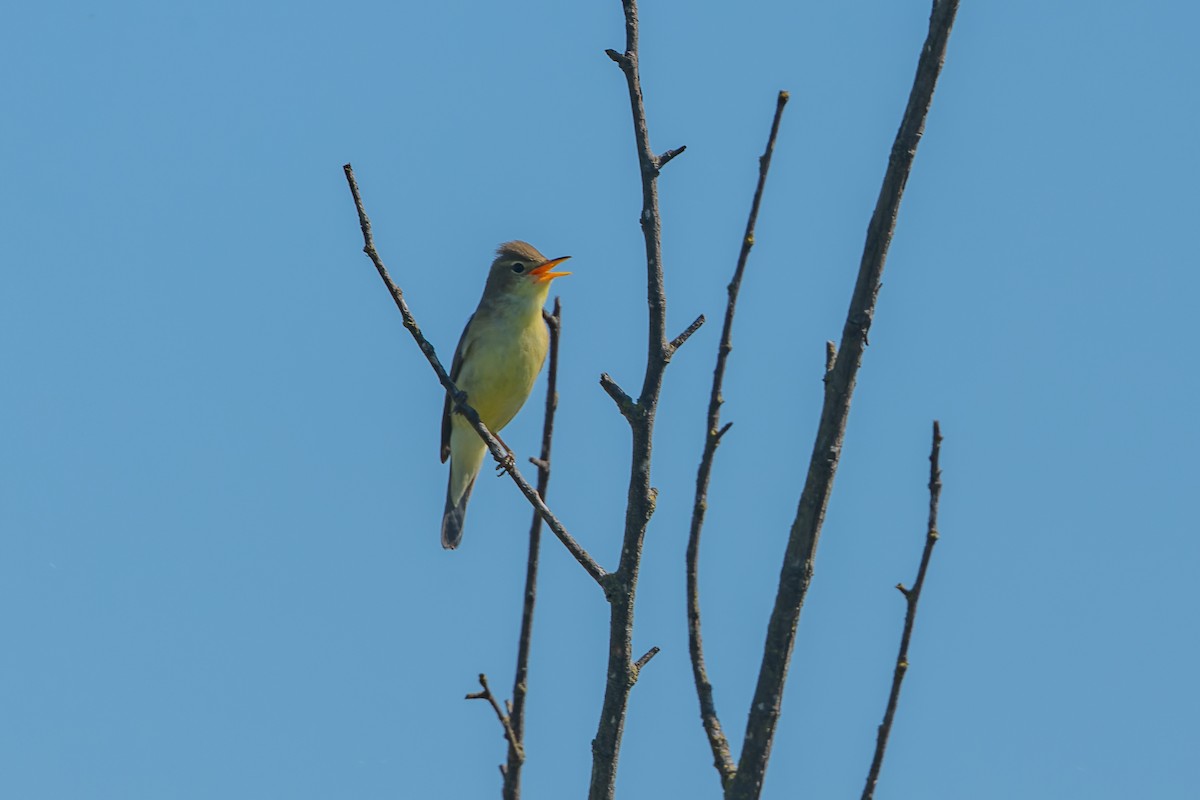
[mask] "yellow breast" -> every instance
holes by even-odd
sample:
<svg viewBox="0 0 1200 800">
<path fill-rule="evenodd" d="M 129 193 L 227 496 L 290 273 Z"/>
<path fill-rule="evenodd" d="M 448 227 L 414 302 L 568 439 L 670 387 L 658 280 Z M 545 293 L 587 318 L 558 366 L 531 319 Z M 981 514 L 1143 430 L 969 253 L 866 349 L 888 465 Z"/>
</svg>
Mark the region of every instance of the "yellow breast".
<svg viewBox="0 0 1200 800">
<path fill-rule="evenodd" d="M 546 356 L 549 338 L 538 307 L 536 316 L 505 314 L 477 317 L 473 320 L 456 385 L 468 394 L 468 403 L 478 411 L 481 419 L 490 430 L 497 432 L 510 422 L 527 399 Z"/>
</svg>

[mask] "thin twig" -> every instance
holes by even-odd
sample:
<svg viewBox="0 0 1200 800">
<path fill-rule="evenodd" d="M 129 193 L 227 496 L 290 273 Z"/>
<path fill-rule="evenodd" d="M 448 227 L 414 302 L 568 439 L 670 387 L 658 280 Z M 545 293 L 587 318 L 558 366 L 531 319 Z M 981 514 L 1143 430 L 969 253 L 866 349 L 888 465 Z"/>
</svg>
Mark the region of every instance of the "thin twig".
<svg viewBox="0 0 1200 800">
<path fill-rule="evenodd" d="M 519 747 L 510 742 L 502 792 L 503 800 L 517 800 L 520 795 L 521 772 L 525 757 L 524 748 L 524 715 L 528 675 L 528 664 L 536 596 L 542 517 L 535 512 L 531 522 L 522 618 L 511 705 L 509 715 L 512 730 Z M 556 296 L 552 314 L 543 313 L 549 332 L 547 383 L 542 442 L 538 467 L 538 495 L 545 498 L 550 476 L 550 461 L 557 399 L 557 375 L 559 342 L 561 333 L 561 300 Z"/>
<path fill-rule="evenodd" d="M 732 348 L 732 329 L 740 287 L 754 238 L 755 226 L 784 109 L 789 98 L 788 92 L 778 93 L 774 116 L 764 153 L 759 162 L 759 174 L 734 274 L 727 288 L 728 299 L 710 394 L 704 447 L 697 475 L 695 496 L 686 557 L 688 634 L 690 655 L 699 702 L 701 718 L 722 784 L 728 785 L 736 770 L 728 742 L 718 718 L 703 653 L 698 581 L 699 546 L 707 504 L 707 495 L 715 453 L 720 440 L 732 423 L 721 426 L 720 415 L 723 382 L 728 356 Z"/>
<path fill-rule="evenodd" d="M 939 538 L 937 523 L 938 507 L 942 485 L 939 461 L 942 438 L 939 422 L 934 421 L 930 456 L 929 511 L 925 543 L 916 579 L 911 589 L 907 589 L 901 584 L 897 585 L 906 602 L 906 616 L 891 689 L 883 720 L 878 729 L 876 747 L 862 796 L 862 800 L 871 800 L 874 794 L 897 707 L 902 684 L 909 665 L 908 650 L 915 622 L 917 609 L 933 549 Z"/>
<path fill-rule="evenodd" d="M 429 362 L 443 387 L 453 399 L 456 411 L 461 413 L 485 443 L 498 464 L 502 465 L 525 496 L 568 550 L 588 573 L 601 587 L 605 587 L 607 574 L 577 541 L 573 538 L 515 466 L 508 451 L 484 425 L 475 409 L 468 404 L 466 394 L 460 391 L 450 378 L 437 356 L 434 347 L 423 335 L 407 305 L 401 289 L 393 282 L 374 245 L 370 224 L 351 165 L 346 163 L 343 168 L 353 197 L 364 240 L 364 251 L 372 261 L 390 293 L 402 316 L 404 324 Z"/>
<path fill-rule="evenodd" d="M 687 145 L 682 146 L 665 151 L 662 155 L 658 156 L 655 161 L 657 169 L 661 170 L 669 162 L 686 151 Z"/>
<path fill-rule="evenodd" d="M 601 386 L 617 405 L 623 416 L 630 420 L 637 411 L 637 404 L 616 382 L 608 373 L 602 373 L 599 380 Z"/>
<path fill-rule="evenodd" d="M 515 748 L 521 755 L 522 760 L 524 758 L 523 749 L 513 730 L 509 718 L 504 712 L 491 692 L 485 675 L 481 673 L 479 679 L 483 691 L 465 694 L 465 700 L 480 699 L 488 701 L 495 713 L 503 728 L 505 737 L 511 747 Z M 502 765 L 501 770 L 503 775 L 506 771 Z"/>
<path fill-rule="evenodd" d="M 687 328 L 669 343 L 669 350 L 671 354 L 678 350 L 706 321 L 705 315 L 701 314 Z"/>
<path fill-rule="evenodd" d="M 660 652 L 660 648 L 658 646 L 654 646 L 640 657 L 633 665 L 636 670 L 639 671 L 644 667 Z"/>
<path fill-rule="evenodd" d="M 923 45 L 908 103 L 893 145 L 877 204 L 869 226 L 858 275 L 833 368 L 826 376 L 824 402 L 805 483 L 787 545 L 776 598 L 770 618 L 759 676 L 750 708 L 738 770 L 726 793 L 727 800 L 757 800 L 760 794 L 781 707 L 782 697 L 800 613 L 813 574 L 813 561 L 843 442 L 850 403 L 880 288 L 883 267 L 894 230 L 901 198 L 925 124 L 959 0 L 934 0 L 928 35 Z"/>
</svg>

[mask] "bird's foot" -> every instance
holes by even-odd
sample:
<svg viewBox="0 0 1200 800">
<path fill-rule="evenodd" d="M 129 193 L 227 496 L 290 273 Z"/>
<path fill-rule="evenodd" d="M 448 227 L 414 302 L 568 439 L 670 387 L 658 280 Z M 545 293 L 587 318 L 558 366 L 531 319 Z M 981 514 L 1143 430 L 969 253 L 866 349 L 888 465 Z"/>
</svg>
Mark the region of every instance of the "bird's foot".
<svg viewBox="0 0 1200 800">
<path fill-rule="evenodd" d="M 507 452 L 506 457 L 497 464 L 496 471 L 497 477 L 501 476 L 512 471 L 515 466 L 515 457 L 511 447 L 509 447 L 505 441 L 497 434 L 493 434 L 499 443 Z"/>
<path fill-rule="evenodd" d="M 510 449 L 504 458 L 497 463 L 496 470 L 497 477 L 500 477 L 512 471 L 515 466 L 515 458 L 513 453 Z"/>
</svg>

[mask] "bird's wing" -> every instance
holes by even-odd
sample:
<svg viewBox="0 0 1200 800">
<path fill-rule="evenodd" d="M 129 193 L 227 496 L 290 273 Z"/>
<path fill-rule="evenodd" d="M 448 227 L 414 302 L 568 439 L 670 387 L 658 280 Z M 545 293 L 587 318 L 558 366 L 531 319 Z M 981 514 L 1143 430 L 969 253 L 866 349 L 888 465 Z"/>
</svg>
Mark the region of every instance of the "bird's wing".
<svg viewBox="0 0 1200 800">
<path fill-rule="evenodd" d="M 442 420 L 442 428 L 440 457 L 443 464 L 449 458 L 450 452 L 452 401 L 448 392 L 445 399 Z M 466 349 L 468 349 L 468 333 L 475 314 L 471 315 L 465 326 L 455 351 L 449 376 L 451 380 L 457 382 L 462 366 Z"/>
</svg>

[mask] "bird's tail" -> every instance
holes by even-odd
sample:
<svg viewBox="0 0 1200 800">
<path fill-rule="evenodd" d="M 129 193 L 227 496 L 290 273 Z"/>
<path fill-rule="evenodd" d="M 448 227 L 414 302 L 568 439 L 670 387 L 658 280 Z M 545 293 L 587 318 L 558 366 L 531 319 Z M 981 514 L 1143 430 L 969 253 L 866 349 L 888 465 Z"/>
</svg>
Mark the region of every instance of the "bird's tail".
<svg viewBox="0 0 1200 800">
<path fill-rule="evenodd" d="M 452 499 L 451 493 L 448 489 L 441 529 L 441 538 L 442 546 L 446 549 L 455 549 L 461 541 L 467 504 L 474 484 L 473 479 L 456 503 Z"/>
<path fill-rule="evenodd" d="M 470 446 L 456 449 L 460 452 L 452 452 L 446 498 L 441 529 L 441 542 L 444 549 L 455 549 L 461 541 L 466 509 L 475 481 L 481 467 L 485 449 L 481 441 L 472 442 L 468 440 Z M 474 432 L 469 430 L 470 435 L 474 437 Z"/>
</svg>

